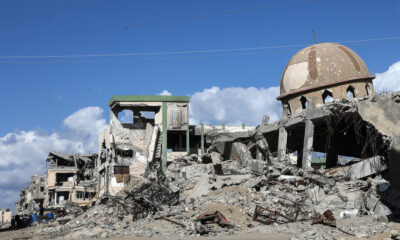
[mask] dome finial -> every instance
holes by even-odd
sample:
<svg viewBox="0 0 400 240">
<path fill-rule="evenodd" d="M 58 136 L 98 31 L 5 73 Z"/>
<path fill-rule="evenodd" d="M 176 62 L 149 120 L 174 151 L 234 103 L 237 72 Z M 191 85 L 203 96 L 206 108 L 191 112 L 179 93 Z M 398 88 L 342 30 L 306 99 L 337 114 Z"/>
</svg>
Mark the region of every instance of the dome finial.
<svg viewBox="0 0 400 240">
<path fill-rule="evenodd" d="M 317 44 L 316 32 L 313 28 L 312 30 L 313 34 L 314 43 Z"/>
</svg>

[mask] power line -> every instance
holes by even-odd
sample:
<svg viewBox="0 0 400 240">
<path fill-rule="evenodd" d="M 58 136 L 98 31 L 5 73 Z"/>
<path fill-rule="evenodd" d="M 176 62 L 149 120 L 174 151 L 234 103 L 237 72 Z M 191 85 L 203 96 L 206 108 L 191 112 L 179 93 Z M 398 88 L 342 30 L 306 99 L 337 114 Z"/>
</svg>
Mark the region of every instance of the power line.
<svg viewBox="0 0 400 240">
<path fill-rule="evenodd" d="M 294 50 L 283 49 L 285 50 L 270 51 L 243 53 L 221 54 L 206 55 L 198 56 L 191 56 L 169 57 L 163 57 L 141 58 L 121 59 L 99 60 L 61 60 L 39 61 L 26 61 L 4 62 L 0 62 L 0 64 L 18 64 L 41 63 L 96 63 L 119 62 L 139 61 L 162 60 L 170 60 L 191 59 L 195 59 L 215 57 L 234 56 L 257 55 L 269 53 L 285 52 L 292 51 Z"/>
<path fill-rule="evenodd" d="M 91 54 L 69 55 L 59 55 L 37 56 L 0 56 L 0 59 L 16 59 L 39 58 L 71 58 L 94 57 L 108 57 L 131 56 L 135 56 L 158 55 L 174 55 L 183 54 L 206 53 L 226 52 L 243 51 L 257 50 L 270 49 L 274 49 L 285 48 L 300 47 L 307 46 L 310 44 L 299 44 L 295 45 L 271 46 L 258 47 L 248 48 L 242 48 L 222 49 L 200 50 L 177 51 L 163 52 L 155 52 L 133 53 L 128 53 L 106 54 Z"/>
<path fill-rule="evenodd" d="M 107 57 L 115 57 L 138 56 L 165 55 L 173 55 L 196 54 L 212 53 L 229 52 L 251 51 L 258 50 L 274 49 L 293 48 L 309 46 L 311 44 L 296 44 L 294 45 L 266 46 L 258 47 L 240 48 L 220 49 L 198 50 L 178 51 L 156 52 L 130 53 L 103 54 L 89 54 L 67 55 L 58 55 L 36 56 L 0 56 L 0 59 L 33 59 L 56 58 L 84 58 Z M 393 36 L 395 37 L 378 38 L 355 40 L 342 41 L 336 42 L 345 44 L 348 43 L 360 43 L 380 41 L 396 40 L 400 40 L 400 36 Z"/>
</svg>

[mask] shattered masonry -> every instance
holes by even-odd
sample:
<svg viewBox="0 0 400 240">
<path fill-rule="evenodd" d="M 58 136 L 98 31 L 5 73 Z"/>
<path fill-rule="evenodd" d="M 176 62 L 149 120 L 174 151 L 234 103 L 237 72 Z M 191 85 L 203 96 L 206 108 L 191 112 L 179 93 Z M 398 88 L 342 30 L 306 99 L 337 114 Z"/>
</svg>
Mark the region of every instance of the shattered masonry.
<svg viewBox="0 0 400 240">
<path fill-rule="evenodd" d="M 173 96 L 115 96 L 110 99 L 110 123 L 99 137 L 99 153 L 90 155 L 50 153 L 46 161 L 51 164 L 45 176 L 33 176 L 31 184 L 21 190 L 21 197 L 14 210 L 21 215 L 31 215 L 42 203 L 46 211 L 57 213 L 57 228 L 52 230 L 43 229 L 38 232 L 57 235 L 59 231 L 67 232 L 82 226 L 103 226 L 94 236 L 125 235 L 130 228 L 136 228 L 136 236 L 152 236 L 153 232 L 145 227 L 157 221 L 171 224 L 175 228 L 160 234 L 169 235 L 180 233 L 184 235 L 205 234 L 228 234 L 275 223 L 285 225 L 303 223 L 324 224 L 335 228 L 329 233 L 333 236 L 370 236 L 388 228 L 380 224 L 374 233 L 361 224 L 350 228 L 338 226 L 338 222 L 350 217 L 359 217 L 362 224 L 365 215 L 377 218 L 398 216 L 400 208 L 400 179 L 396 176 L 400 171 L 400 131 L 398 127 L 400 116 L 400 92 L 375 94 L 371 76 L 365 63 L 355 52 L 339 44 L 324 43 L 313 45 L 298 52 L 287 64 L 281 80 L 281 94 L 278 98 L 283 104 L 283 116 L 279 121 L 270 123 L 267 115 L 257 127 L 237 127 L 200 125 L 189 125 L 189 97 Z M 134 121 L 126 123 L 119 121 L 120 113 L 130 110 Z M 308 239 L 311 233 L 302 232 L 297 228 L 285 231 Z M 315 159 L 316 153 L 325 153 L 325 158 Z M 131 222 L 129 226 L 124 225 L 128 217 Z M 80 236 L 90 236 L 82 231 Z"/>
</svg>

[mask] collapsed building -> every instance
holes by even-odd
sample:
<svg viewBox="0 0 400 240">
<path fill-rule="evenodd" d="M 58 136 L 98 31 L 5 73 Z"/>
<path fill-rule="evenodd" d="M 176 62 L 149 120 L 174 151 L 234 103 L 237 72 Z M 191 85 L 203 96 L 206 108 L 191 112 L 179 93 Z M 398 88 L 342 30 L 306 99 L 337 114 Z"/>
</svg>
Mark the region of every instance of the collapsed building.
<svg viewBox="0 0 400 240">
<path fill-rule="evenodd" d="M 41 228 L 37 232 L 53 236 L 104 237 L 118 235 L 153 236 L 155 232 L 161 235 L 230 234 L 234 231 L 272 231 L 264 225 L 271 225 L 283 232 L 297 235 L 294 239 L 336 239 L 345 236 L 368 237 L 389 229 L 388 218 L 400 218 L 400 180 L 395 176 L 400 170 L 399 156 L 400 146 L 398 125 L 400 118 L 400 92 L 376 94 L 372 82 L 374 78 L 361 58 L 354 52 L 343 45 L 332 43 L 314 44 L 301 50 L 290 60 L 283 73 L 281 81 L 281 95 L 277 98 L 282 102 L 283 112 L 280 121 L 270 122 L 267 115 L 257 127 L 193 126 L 189 125 L 189 98 L 177 96 L 115 96 L 110 99 L 110 123 L 99 137 L 99 153 L 88 161 L 80 161 L 78 156 L 50 153 L 49 158 L 53 165 L 47 173 L 47 192 L 54 194 L 49 202 L 56 204 L 63 200 L 75 201 L 71 190 L 86 181 L 92 183 L 93 188 L 84 191 L 95 193 L 89 202 L 94 206 L 75 215 L 61 217 L 56 228 Z M 173 226 L 160 230 L 159 225 L 165 220 Z M 324 161 L 312 161 L 316 154 L 324 154 Z M 57 181 L 56 172 L 63 175 L 59 175 L 58 188 L 53 187 Z M 55 194 L 69 188 L 68 194 Z M 348 218 L 358 219 L 345 225 Z M 329 226 L 314 227 L 318 222 Z M 89 233 L 82 229 L 82 225 L 90 229 Z M 129 115 L 122 115 L 125 110 L 130 110 Z M 123 116 L 128 116 L 128 121 L 123 121 Z M 53 162 L 60 160 L 60 167 Z"/>
<path fill-rule="evenodd" d="M 46 196 L 46 175 L 33 175 L 31 178 L 31 183 L 27 184 L 21 189 L 20 194 L 20 200 L 14 204 L 14 209 L 15 213 L 19 213 L 24 215 L 28 215 L 30 213 L 34 211 L 34 209 L 38 207 L 43 204 Z"/>
<path fill-rule="evenodd" d="M 266 138 L 271 150 L 278 152 L 278 160 L 282 160 L 288 153 L 297 152 L 297 167 L 310 168 L 313 152 L 319 152 L 326 153 L 326 168 L 335 167 L 338 163 L 338 156 L 367 159 L 363 164 L 371 165 L 371 169 L 364 167 L 364 173 L 359 173 L 359 178 L 373 174 L 384 169 L 382 161 L 390 162 L 390 171 L 393 177 L 400 170 L 397 158 L 399 132 L 396 126 L 399 120 L 398 99 L 394 96 L 378 95 L 374 96 L 373 80 L 364 61 L 352 50 L 342 45 L 333 43 L 314 44 L 296 53 L 286 66 L 281 81 L 281 94 L 277 99 L 283 102 L 283 116 L 280 121 L 270 124 L 261 124 L 258 129 Z M 391 176 L 393 186 L 399 188 L 400 181 Z"/>
<path fill-rule="evenodd" d="M 50 208 L 63 207 L 67 201 L 69 201 L 80 204 L 85 204 L 95 195 L 97 187 L 95 179 L 95 165 L 97 158 L 97 154 L 86 155 L 74 154 L 62 154 L 54 152 L 50 152 L 46 160 L 49 164 L 49 168 L 46 175 L 47 182 L 46 183 L 46 195 L 44 206 Z"/>
<path fill-rule="evenodd" d="M 110 112 L 110 123 L 106 128 L 99 136 L 99 148 L 97 166 L 98 189 L 103 191 L 107 194 L 114 195 L 130 182 L 131 177 L 140 177 L 144 176 L 146 168 L 150 162 L 160 161 L 162 170 L 167 170 L 167 162 L 171 162 L 178 158 L 192 154 L 201 155 L 207 150 L 207 143 L 204 142 L 204 136 L 209 132 L 224 128 L 225 126 L 215 127 L 208 125 L 189 125 L 189 105 L 190 97 L 182 96 L 151 96 L 129 95 L 118 95 L 113 97 L 109 100 Z M 239 130 L 247 132 L 251 127 L 240 126 L 242 127 L 227 127 L 226 130 Z M 123 111 L 127 111 L 129 121 L 123 122 L 118 119 Z"/>
</svg>

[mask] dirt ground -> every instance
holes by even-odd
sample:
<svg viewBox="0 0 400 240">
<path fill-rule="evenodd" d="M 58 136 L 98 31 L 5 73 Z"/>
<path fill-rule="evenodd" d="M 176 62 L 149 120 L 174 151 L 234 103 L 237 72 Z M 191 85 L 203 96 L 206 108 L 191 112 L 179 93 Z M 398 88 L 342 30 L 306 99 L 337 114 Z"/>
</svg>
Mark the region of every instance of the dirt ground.
<svg viewBox="0 0 400 240">
<path fill-rule="evenodd" d="M 243 239 L 250 240 L 265 240 L 267 236 L 269 240 L 286 240 L 293 236 L 292 235 L 281 233 L 273 233 L 268 235 L 259 233 L 241 233 L 237 234 L 217 237 L 205 237 L 201 236 L 197 237 L 186 236 L 182 237 L 177 236 L 175 237 L 153 237 L 149 238 L 135 237 L 117 237 L 105 238 L 103 239 L 120 240 L 126 240 L 130 239 L 141 240 L 181 240 L 185 239 L 192 240 L 231 240 L 229 239 L 235 240 L 239 240 Z M 46 239 L 46 236 L 36 235 L 32 235 L 28 233 L 33 227 L 27 229 L 4 231 L 0 232 L 0 239 L 14 240 L 37 239 Z"/>
<path fill-rule="evenodd" d="M 289 240 L 294 235 L 279 232 L 275 230 L 275 226 L 267 225 L 260 225 L 258 226 L 265 230 L 265 228 L 272 230 L 267 233 L 264 231 L 256 231 L 249 233 L 238 232 L 232 235 L 228 235 L 215 237 L 199 236 L 170 236 L 140 237 L 118 236 L 102 239 L 123 240 L 133 239 L 138 240 L 187 240 L 215 240 L 219 239 L 224 240 L 238 240 L 242 239 L 251 240 Z M 50 236 L 35 234 L 31 234 L 38 231 L 41 226 L 36 226 L 34 227 L 30 227 L 18 230 L 0 230 L 0 240 L 5 239 L 17 240 L 30 239 L 54 239 L 54 236 Z M 390 231 L 394 229 L 400 231 L 400 222 L 388 222 L 389 228 L 382 233 L 377 234 L 369 238 L 359 238 L 344 234 L 336 239 L 357 240 L 363 239 L 374 240 L 379 240 L 390 237 Z M 357 222 L 363 225 L 364 223 L 360 222 L 361 218 L 356 218 L 352 219 L 344 219 L 338 221 L 339 226 L 343 226 Z M 330 227 L 323 225 L 313 225 L 323 231 L 329 231 Z M 242 215 L 234 210 L 232 213 L 233 216 L 237 215 L 239 220 L 242 216 Z M 371 221 L 368 225 L 373 224 Z M 61 237 L 57 239 L 63 239 Z"/>
</svg>

